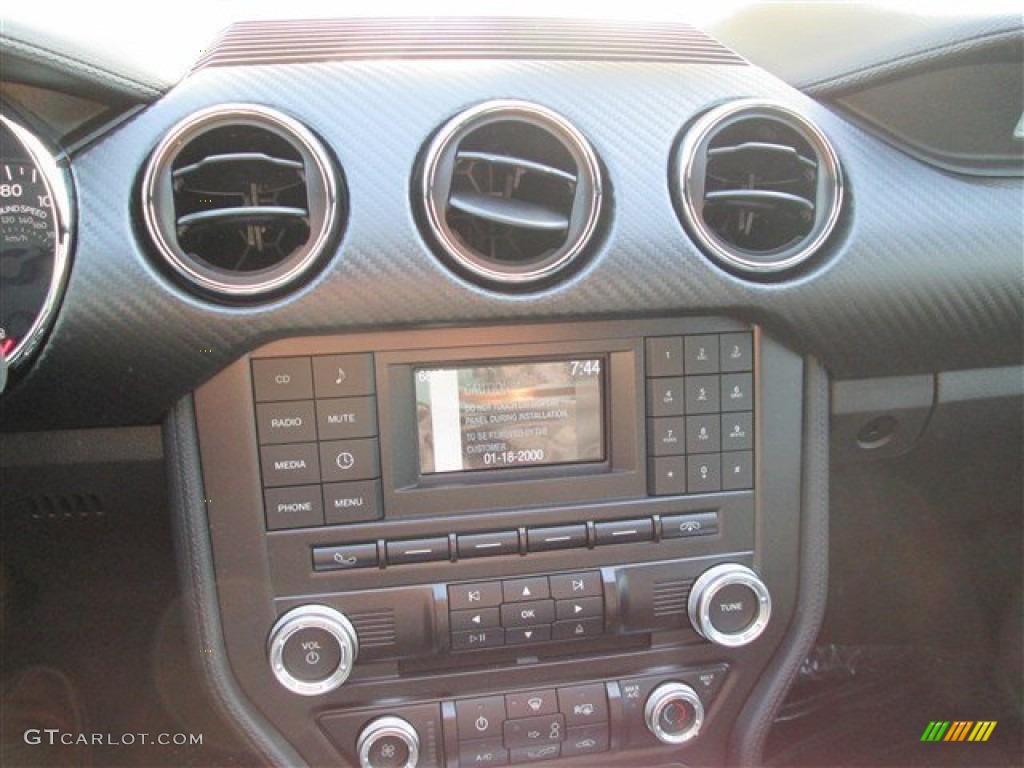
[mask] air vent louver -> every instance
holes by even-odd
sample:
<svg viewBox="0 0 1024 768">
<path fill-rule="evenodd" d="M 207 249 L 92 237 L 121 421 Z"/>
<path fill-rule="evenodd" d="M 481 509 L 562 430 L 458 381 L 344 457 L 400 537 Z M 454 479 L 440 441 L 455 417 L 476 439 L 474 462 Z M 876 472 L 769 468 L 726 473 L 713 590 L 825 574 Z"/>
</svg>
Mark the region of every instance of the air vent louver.
<svg viewBox="0 0 1024 768">
<path fill-rule="evenodd" d="M 683 137 L 677 157 L 679 203 L 685 224 L 708 253 L 730 269 L 755 273 L 771 273 L 793 268 L 809 259 L 827 239 L 838 218 L 842 197 L 842 176 L 836 156 L 825 136 L 805 118 L 783 107 L 757 102 L 741 101 L 718 107 L 700 118 Z"/>
<path fill-rule="evenodd" d="M 597 159 L 583 136 L 563 118 L 537 105 L 507 101 L 486 103 L 456 117 L 441 130 L 428 150 L 421 184 L 426 223 L 442 251 L 457 268 L 472 277 L 489 283 L 528 284 L 546 280 L 570 266 L 583 250 L 596 227 L 601 201 L 601 184 Z"/>
<path fill-rule="evenodd" d="M 183 277 L 208 292 L 225 297 L 253 297 L 275 292 L 293 284 L 316 263 L 331 235 L 340 203 L 337 183 L 325 151 L 308 130 L 290 118 L 262 107 L 230 104 L 201 112 L 175 127 L 154 152 L 143 183 L 144 211 L 149 232 L 167 264 Z"/>
</svg>

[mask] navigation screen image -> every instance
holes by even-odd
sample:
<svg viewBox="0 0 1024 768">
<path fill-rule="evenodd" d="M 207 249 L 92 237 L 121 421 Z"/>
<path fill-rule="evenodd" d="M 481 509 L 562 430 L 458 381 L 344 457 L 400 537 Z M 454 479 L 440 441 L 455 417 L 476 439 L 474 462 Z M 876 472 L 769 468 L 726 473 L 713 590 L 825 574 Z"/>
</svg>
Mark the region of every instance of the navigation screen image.
<svg viewBox="0 0 1024 768">
<path fill-rule="evenodd" d="M 415 370 L 420 472 L 426 474 L 600 461 L 604 460 L 602 358 Z"/>
</svg>

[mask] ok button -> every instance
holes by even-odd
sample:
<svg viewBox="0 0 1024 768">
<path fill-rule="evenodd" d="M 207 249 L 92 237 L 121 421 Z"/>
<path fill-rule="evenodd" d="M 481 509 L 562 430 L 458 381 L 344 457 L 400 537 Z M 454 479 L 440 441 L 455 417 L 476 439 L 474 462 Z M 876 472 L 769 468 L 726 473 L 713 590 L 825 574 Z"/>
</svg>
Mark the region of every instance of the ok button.
<svg viewBox="0 0 1024 768">
<path fill-rule="evenodd" d="M 542 624 L 548 624 L 554 621 L 555 609 L 554 600 L 540 600 L 536 601 L 505 604 L 501 605 L 501 621 L 503 627 L 513 627 L 530 626 Z"/>
</svg>

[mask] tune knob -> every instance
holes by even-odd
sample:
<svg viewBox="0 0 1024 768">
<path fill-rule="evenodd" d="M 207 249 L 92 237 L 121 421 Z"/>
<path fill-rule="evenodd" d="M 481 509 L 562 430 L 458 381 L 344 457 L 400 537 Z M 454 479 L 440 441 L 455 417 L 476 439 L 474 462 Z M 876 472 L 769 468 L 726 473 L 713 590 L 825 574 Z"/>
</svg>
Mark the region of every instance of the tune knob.
<svg viewBox="0 0 1024 768">
<path fill-rule="evenodd" d="M 419 738 L 417 732 L 407 721 L 395 716 L 384 716 L 373 721 L 364 728 L 357 741 L 357 748 L 361 768 L 415 768 L 419 759 Z"/>
<path fill-rule="evenodd" d="M 644 711 L 646 725 L 653 735 L 665 744 L 682 744 L 697 737 L 704 721 L 704 709 L 700 698 L 690 686 L 676 682 L 662 683 L 648 697 Z"/>
<path fill-rule="evenodd" d="M 721 646 L 738 647 L 748 644 L 761 635 L 768 623 L 771 612 L 771 599 L 767 588 L 754 571 L 744 566 L 730 563 L 712 567 L 698 578 L 691 591 L 688 603 L 689 617 L 695 629 L 708 640 Z"/>
<path fill-rule="evenodd" d="M 271 668 L 278 681 L 288 690 L 301 695 L 312 696 L 326 693 L 342 685 L 349 676 L 358 653 L 358 640 L 353 626 L 341 612 L 323 605 L 305 605 L 291 610 L 279 618 L 272 628 L 268 641 L 268 652 Z"/>
</svg>

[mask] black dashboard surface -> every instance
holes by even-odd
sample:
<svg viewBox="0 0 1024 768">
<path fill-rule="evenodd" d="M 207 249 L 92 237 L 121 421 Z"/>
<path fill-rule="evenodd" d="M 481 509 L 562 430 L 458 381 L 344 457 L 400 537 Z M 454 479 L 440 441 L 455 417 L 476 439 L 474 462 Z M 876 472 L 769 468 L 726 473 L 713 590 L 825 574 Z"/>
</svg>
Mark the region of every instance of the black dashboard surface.
<svg viewBox="0 0 1024 768">
<path fill-rule="evenodd" d="M 192 74 L 158 101 L 76 152 L 70 160 L 79 215 L 75 256 L 62 312 L 38 361 L 0 405 L 4 430 L 156 423 L 171 404 L 246 352 L 276 338 L 411 327 L 518 324 L 547 320 L 706 313 L 729 315 L 759 322 L 797 349 L 817 355 L 838 379 L 1020 364 L 1023 342 L 1021 191 L 1019 179 L 981 179 L 942 172 L 900 152 L 754 65 L 521 60 L 379 60 L 202 69 Z M 333 152 L 346 177 L 350 210 L 347 226 L 324 272 L 297 292 L 263 305 L 229 307 L 198 299 L 155 266 L 138 211 L 139 177 L 151 150 L 174 124 L 203 107 L 226 103 L 255 103 L 277 108 L 309 126 Z M 439 125 L 466 107 L 491 98 L 516 98 L 540 103 L 566 116 L 590 139 L 603 164 L 610 199 L 592 255 L 583 270 L 551 288 L 518 294 L 490 292 L 452 275 L 430 251 L 413 218 L 412 181 L 422 148 Z M 814 119 L 835 144 L 846 177 L 846 205 L 838 230 L 808 268 L 784 281 L 758 283 L 737 278 L 713 265 L 690 240 L 673 210 L 668 165 L 681 130 L 702 112 L 723 101 L 745 97 L 776 100 Z"/>
</svg>

